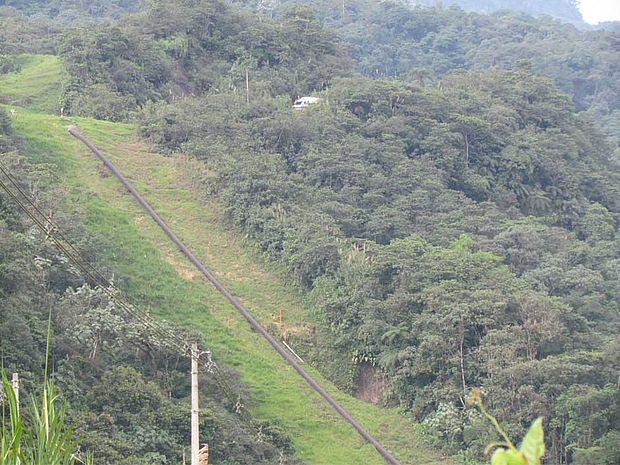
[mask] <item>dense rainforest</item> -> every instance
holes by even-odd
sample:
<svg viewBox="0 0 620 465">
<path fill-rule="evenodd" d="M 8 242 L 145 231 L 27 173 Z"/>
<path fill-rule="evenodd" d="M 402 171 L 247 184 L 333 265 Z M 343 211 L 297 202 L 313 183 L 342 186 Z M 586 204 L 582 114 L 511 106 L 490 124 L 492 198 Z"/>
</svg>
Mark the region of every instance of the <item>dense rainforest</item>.
<svg viewBox="0 0 620 465">
<path fill-rule="evenodd" d="M 511 435 L 521 436 L 535 416 L 544 416 L 549 464 L 610 465 L 620 462 L 620 233 L 620 25 L 597 31 L 580 31 L 572 25 L 504 10 L 487 15 L 449 7 L 411 6 L 422 2 L 331 1 L 150 0 L 137 9 L 133 2 L 100 2 L 102 10 L 78 10 L 89 27 L 71 27 L 43 2 L 12 2 L 13 9 L 0 11 L 7 26 L 0 34 L 1 72 L 19 69 L 18 52 L 53 52 L 61 55 L 67 74 L 59 106 L 65 114 L 139 123 L 143 134 L 163 153 L 188 155 L 204 163 L 195 175 L 204 193 L 223 203 L 230 225 L 244 232 L 310 301 L 327 345 L 319 350 L 306 340 L 308 358 L 340 387 L 353 391 L 368 372 L 384 385 L 383 402 L 424 423 L 440 444 L 474 464 L 494 436 L 488 425 L 464 406 L 472 387 L 481 387 L 485 402 Z M 23 307 L 12 328 L 0 327 L 5 363 L 31 367 L 40 365 L 43 329 L 50 306 L 61 309 L 59 315 L 84 314 L 108 332 L 107 322 L 119 317 L 97 289 L 90 288 L 23 226 L 18 214 L 3 202 L 3 312 Z M 74 345 L 92 343 L 68 323 L 68 316 L 56 321 L 61 343 L 54 349 L 65 384 L 99 420 L 114 423 L 113 434 L 96 450 L 114 464 L 113 445 L 131 435 L 130 425 L 148 423 L 152 410 L 135 411 L 136 421 L 127 421 L 123 404 L 103 419 L 99 394 L 88 397 L 107 376 L 120 377 L 166 413 L 170 437 L 153 446 L 164 456 L 188 433 L 174 419 L 187 385 L 167 398 L 160 391 L 185 368 L 155 341 L 144 341 L 139 334 L 110 334 L 115 343 L 108 352 L 78 358 Z M 273 445 L 249 444 L 232 463 L 267 463 L 288 442 L 275 431 Z M 579 22 L 574 2 L 527 2 L 526 12 Z M 230 419 L 224 405 L 209 406 L 221 431 L 244 427 Z M 322 102 L 298 112 L 290 109 L 295 96 L 313 94 Z M 30 342 L 17 360 L 5 333 Z M 476 10 L 508 6 L 515 2 L 476 2 Z M 85 249 L 96 255 L 98 238 L 86 238 Z M 148 367 L 152 356 L 167 369 L 162 373 Z M 34 254 L 43 260 L 30 263 L 26 257 Z M 6 134 L 4 152 L 14 143 Z M 19 41 L 10 31 L 25 30 Z"/>
</svg>

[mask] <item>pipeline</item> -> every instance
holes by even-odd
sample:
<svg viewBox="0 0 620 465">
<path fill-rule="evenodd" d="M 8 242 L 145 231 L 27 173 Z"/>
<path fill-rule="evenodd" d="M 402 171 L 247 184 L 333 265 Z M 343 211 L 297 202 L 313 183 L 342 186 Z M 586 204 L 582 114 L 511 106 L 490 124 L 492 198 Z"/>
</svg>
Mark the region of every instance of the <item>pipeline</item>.
<svg viewBox="0 0 620 465">
<path fill-rule="evenodd" d="M 112 173 L 160 227 L 168 237 L 178 248 L 207 279 L 233 306 L 262 337 L 266 339 L 273 348 L 310 386 L 314 390 L 346 421 L 369 443 L 370 443 L 385 460 L 389 465 L 401 465 L 398 461 L 339 404 L 335 399 L 312 378 L 290 354 L 283 348 L 276 341 L 238 300 L 220 282 L 174 233 L 163 220 L 111 162 L 104 156 L 102 152 L 83 135 L 74 125 L 66 126 L 69 133 L 88 147 L 95 155 Z"/>
</svg>

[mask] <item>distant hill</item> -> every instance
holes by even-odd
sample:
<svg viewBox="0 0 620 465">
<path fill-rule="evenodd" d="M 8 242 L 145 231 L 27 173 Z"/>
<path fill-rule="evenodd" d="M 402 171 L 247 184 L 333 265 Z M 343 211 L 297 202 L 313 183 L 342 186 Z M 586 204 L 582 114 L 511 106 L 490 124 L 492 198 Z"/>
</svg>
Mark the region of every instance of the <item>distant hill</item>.
<svg viewBox="0 0 620 465">
<path fill-rule="evenodd" d="M 534 16 L 547 15 L 557 19 L 563 22 L 575 24 L 577 26 L 583 26 L 585 25 L 576 0 L 549 0 L 545 1 L 535 0 L 409 0 L 409 4 L 426 6 L 439 5 L 457 5 L 467 11 L 472 11 L 489 14 L 499 10 L 510 10 L 524 12 Z"/>
</svg>

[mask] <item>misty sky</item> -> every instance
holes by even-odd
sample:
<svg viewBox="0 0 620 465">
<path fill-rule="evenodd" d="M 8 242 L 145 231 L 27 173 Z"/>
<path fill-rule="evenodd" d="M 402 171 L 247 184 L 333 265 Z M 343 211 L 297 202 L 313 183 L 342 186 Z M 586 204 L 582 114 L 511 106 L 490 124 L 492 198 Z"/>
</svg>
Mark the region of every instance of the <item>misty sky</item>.
<svg viewBox="0 0 620 465">
<path fill-rule="evenodd" d="M 620 0 L 581 0 L 580 8 L 585 21 L 589 23 L 594 24 L 605 21 L 620 21 Z"/>
</svg>

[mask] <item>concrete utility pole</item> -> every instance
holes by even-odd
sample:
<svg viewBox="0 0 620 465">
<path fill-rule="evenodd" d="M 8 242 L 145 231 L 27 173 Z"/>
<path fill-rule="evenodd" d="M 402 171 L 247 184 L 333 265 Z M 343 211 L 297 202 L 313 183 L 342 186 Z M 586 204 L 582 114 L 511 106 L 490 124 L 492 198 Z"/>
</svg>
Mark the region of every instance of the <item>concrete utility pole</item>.
<svg viewBox="0 0 620 465">
<path fill-rule="evenodd" d="M 198 384 L 198 361 L 199 355 L 197 343 L 193 343 L 191 349 L 191 465 L 199 465 L 199 452 L 200 448 L 199 443 L 199 407 Z"/>
<path fill-rule="evenodd" d="M 13 373 L 12 376 L 11 386 L 15 396 L 16 404 L 17 408 L 17 412 L 19 415 L 19 403 L 20 405 L 19 398 L 19 377 L 18 373 Z"/>
<path fill-rule="evenodd" d="M 14 372 L 12 375 L 11 385 L 15 398 L 17 413 L 18 418 L 19 416 L 20 405 L 19 398 L 19 377 L 18 373 Z M 16 465 L 21 465 L 21 462 L 19 458 L 17 458 Z"/>
</svg>

